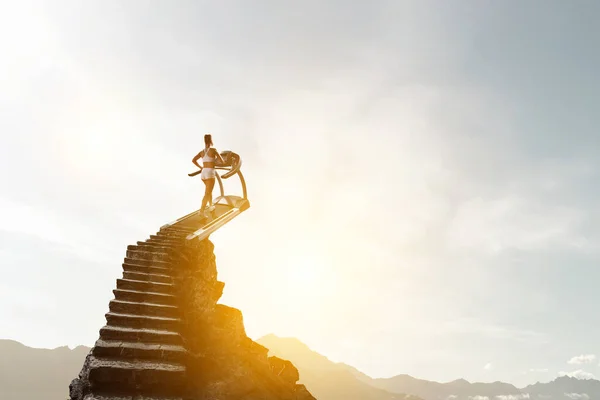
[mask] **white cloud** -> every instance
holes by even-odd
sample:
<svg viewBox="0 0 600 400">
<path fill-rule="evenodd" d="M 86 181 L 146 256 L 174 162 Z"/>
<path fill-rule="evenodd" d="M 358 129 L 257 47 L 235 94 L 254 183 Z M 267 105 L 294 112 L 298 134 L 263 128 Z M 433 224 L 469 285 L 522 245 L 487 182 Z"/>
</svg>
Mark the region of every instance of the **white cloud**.
<svg viewBox="0 0 600 400">
<path fill-rule="evenodd" d="M 595 375 L 589 372 L 582 370 L 575 370 L 577 371 L 567 372 L 562 371 L 557 375 L 562 376 L 566 376 L 584 380 L 591 379 L 595 379 Z"/>
<path fill-rule="evenodd" d="M 588 354 L 584 355 L 581 355 L 573 357 L 566 363 L 570 364 L 586 364 L 593 363 L 596 359 L 596 355 L 592 354 Z"/>
<path fill-rule="evenodd" d="M 491 370 L 493 367 L 492 363 L 488 363 L 482 368 L 485 370 Z"/>
<path fill-rule="evenodd" d="M 576 400 L 585 400 L 590 399 L 589 395 L 585 393 L 580 393 L 582 394 L 576 393 L 565 393 L 565 397 L 566 396 L 571 399 Z"/>
<path fill-rule="evenodd" d="M 469 399 L 472 400 L 489 400 L 489 397 L 487 396 L 483 396 L 478 395 L 474 396 L 469 396 Z"/>
<path fill-rule="evenodd" d="M 582 220 L 581 212 L 577 210 L 543 204 L 530 197 L 528 193 L 521 193 L 491 199 L 477 198 L 467 201 L 460 205 L 453 220 L 449 226 L 448 235 L 448 243 L 453 250 L 465 249 L 481 251 L 491 254 L 497 254 L 509 249 L 532 250 L 541 250 L 551 247 L 578 247 L 582 245 L 582 239 L 577 232 L 578 225 Z M 543 210 L 536 213 L 535 210 Z"/>
<path fill-rule="evenodd" d="M 529 399 L 530 397 L 531 396 L 527 393 L 523 393 L 525 394 L 511 395 L 499 395 L 495 396 L 495 399 L 500 400 L 520 400 Z"/>
</svg>

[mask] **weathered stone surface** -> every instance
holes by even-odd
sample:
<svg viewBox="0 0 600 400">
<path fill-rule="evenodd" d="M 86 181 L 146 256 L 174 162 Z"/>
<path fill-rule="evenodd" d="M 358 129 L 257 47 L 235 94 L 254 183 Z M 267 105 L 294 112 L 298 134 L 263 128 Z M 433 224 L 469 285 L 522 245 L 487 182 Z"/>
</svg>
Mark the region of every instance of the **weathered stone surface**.
<svg viewBox="0 0 600 400">
<path fill-rule="evenodd" d="M 152 260 L 142 259 L 138 259 L 126 257 L 125 256 L 124 263 L 134 265 L 152 266 L 165 268 L 169 269 L 172 265 L 173 264 L 169 261 Z"/>
<path fill-rule="evenodd" d="M 77 378 L 73 379 L 69 387 L 70 399 L 75 400 L 81 400 L 85 397 L 89 395 L 91 391 L 91 386 L 89 380 L 90 360 L 91 362 L 93 348 L 88 354 L 85 359 L 84 364 Z"/>
<path fill-rule="evenodd" d="M 95 357 L 117 359 L 121 358 L 142 360 L 163 361 L 177 363 L 185 363 L 187 354 L 186 349 L 180 345 L 169 345 L 157 343 L 124 342 L 116 341 L 106 341 L 101 339 L 96 342 L 92 352 Z"/>
<path fill-rule="evenodd" d="M 125 279 L 117 279 L 117 287 L 118 289 L 138 291 L 142 291 L 158 293 L 168 294 L 172 293 L 173 289 L 171 284 L 159 283 L 142 281 L 138 281 Z"/>
<path fill-rule="evenodd" d="M 172 283 L 172 278 L 169 276 L 164 274 L 160 274 L 144 272 L 129 272 L 127 271 L 123 273 L 123 277 L 129 280 L 144 281 L 160 283 Z"/>
<path fill-rule="evenodd" d="M 158 244 L 143 242 L 138 241 L 136 245 L 128 245 L 127 250 L 149 251 L 161 253 L 169 253 L 171 249 L 168 245 L 164 244 Z"/>
<path fill-rule="evenodd" d="M 129 395 L 130 396 L 123 396 L 116 394 L 117 395 L 107 394 L 89 394 L 83 399 L 86 400 L 133 400 L 133 397 Z"/>
<path fill-rule="evenodd" d="M 111 312 L 130 314 L 154 316 L 158 316 L 175 318 L 179 316 L 179 308 L 173 305 L 156 304 L 144 302 L 140 302 L 117 300 L 111 300 L 109 304 L 109 308 Z"/>
<path fill-rule="evenodd" d="M 177 238 L 172 238 L 168 236 L 162 235 L 150 235 L 150 239 L 145 242 L 152 243 L 168 243 L 174 245 L 182 245 L 181 240 Z"/>
<path fill-rule="evenodd" d="M 123 314 L 110 312 L 105 315 L 108 326 L 121 327 L 156 330 L 163 331 L 179 332 L 179 329 L 181 325 L 181 318 L 172 318 L 156 316 L 152 316 L 128 314 Z"/>
<path fill-rule="evenodd" d="M 176 305 L 176 300 L 174 296 L 170 294 L 139 291 L 128 290 L 120 289 L 114 289 L 113 292 L 115 296 L 115 300 L 130 301 L 130 302 L 149 303 L 163 305 Z"/>
<path fill-rule="evenodd" d="M 131 342 L 156 343 L 173 344 L 178 345 L 182 343 L 182 339 L 179 333 L 165 330 L 157 330 L 142 328 L 144 329 L 124 327 L 104 326 L 100 331 L 100 338 L 107 340 L 111 340 Z"/>
<path fill-rule="evenodd" d="M 146 265 L 134 264 L 123 263 L 123 268 L 124 272 L 136 272 L 147 273 L 164 274 L 168 274 L 171 268 L 167 268 L 158 266 L 150 266 Z"/>
<path fill-rule="evenodd" d="M 144 260 L 163 261 L 167 262 L 171 260 L 170 254 L 163 252 L 159 252 L 144 250 L 127 250 L 126 255 L 128 258 L 140 260 Z"/>
<path fill-rule="evenodd" d="M 273 373 L 281 378 L 287 382 L 292 384 L 296 383 L 299 379 L 299 373 L 295 366 L 289 361 L 274 356 L 268 358 L 269 364 Z"/>
<path fill-rule="evenodd" d="M 186 380 L 185 367 L 165 363 L 149 362 L 139 360 L 127 361 L 105 360 L 92 360 L 90 367 L 89 380 L 91 393 L 109 393 L 121 396 L 125 395 L 166 396 L 183 396 L 186 391 Z M 96 365 L 95 361 L 100 361 Z"/>
<path fill-rule="evenodd" d="M 87 396 L 84 400 L 185 400 L 180 397 L 170 397 L 139 395 L 133 395 L 135 396 L 128 395 L 124 396 L 116 394 L 108 394 L 91 394 Z"/>
</svg>

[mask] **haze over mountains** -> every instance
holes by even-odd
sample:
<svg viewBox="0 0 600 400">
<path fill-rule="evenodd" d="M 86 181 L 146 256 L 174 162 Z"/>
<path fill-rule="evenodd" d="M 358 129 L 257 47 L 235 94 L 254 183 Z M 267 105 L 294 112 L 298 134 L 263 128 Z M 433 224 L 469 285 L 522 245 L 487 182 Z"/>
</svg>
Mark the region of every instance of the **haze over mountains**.
<svg viewBox="0 0 600 400">
<path fill-rule="evenodd" d="M 405 374 L 383 379 L 374 379 L 346 364 L 332 362 L 326 357 L 312 350 L 299 340 L 292 338 L 281 338 L 274 335 L 267 335 L 256 341 L 269 348 L 272 354 L 292 361 L 300 372 L 300 382 L 305 384 L 318 400 L 509 400 L 557 400 L 561 399 L 578 400 L 600 399 L 600 381 L 591 379 L 583 380 L 570 377 L 561 377 L 547 383 L 537 383 L 521 389 L 504 382 L 482 383 L 471 383 L 463 379 L 442 383 L 418 379 Z M 0 400 L 34 400 L 42 398 L 49 400 L 62 400 L 67 397 L 69 382 L 79 371 L 83 360 L 89 351 L 88 347 L 80 346 L 72 350 L 65 346 L 50 350 L 31 348 L 11 340 L 0 340 Z"/>
</svg>

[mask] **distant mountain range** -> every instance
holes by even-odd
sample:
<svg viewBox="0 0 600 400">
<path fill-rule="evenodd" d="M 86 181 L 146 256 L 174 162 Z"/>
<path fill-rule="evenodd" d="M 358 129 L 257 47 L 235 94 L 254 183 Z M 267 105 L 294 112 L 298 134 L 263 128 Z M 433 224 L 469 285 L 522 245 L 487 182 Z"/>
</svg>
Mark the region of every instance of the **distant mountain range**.
<svg viewBox="0 0 600 400">
<path fill-rule="evenodd" d="M 374 379 L 346 364 L 333 362 L 296 339 L 267 335 L 256 341 L 269 348 L 272 354 L 291 361 L 300 370 L 300 380 L 318 400 L 522 400 L 600 400 L 600 381 L 561 377 L 547 383 L 537 383 L 520 389 L 510 384 L 500 382 L 488 383 L 471 383 L 462 379 L 447 383 L 441 383 L 413 378 L 407 374 L 384 379 Z M 68 398 L 68 384 L 79 372 L 89 348 L 82 345 L 72 350 L 65 346 L 50 350 L 30 348 L 12 340 L 0 340 L 0 400 L 64 400 Z"/>
<path fill-rule="evenodd" d="M 381 389 L 388 393 L 405 393 L 427 400 L 567 400 L 600 400 L 600 380 L 581 380 L 569 377 L 560 377 L 551 382 L 534 384 L 520 389 L 510 384 L 501 382 L 485 383 L 471 383 L 463 379 L 445 383 L 441 383 L 413 378 L 408 375 L 398 375 L 392 378 L 374 379 L 352 367 L 342 363 L 334 363 L 324 356 L 313 351 L 297 339 L 291 338 L 281 338 L 274 335 L 267 335 L 257 340 L 257 342 L 270 349 L 273 355 L 290 360 L 299 369 L 301 380 L 318 400 L 365 399 L 379 399 L 365 389 L 363 397 L 346 397 L 337 392 L 338 388 L 328 385 L 330 376 L 344 376 L 343 383 L 338 379 L 340 385 L 355 385 L 359 382 L 369 387 Z"/>
<path fill-rule="evenodd" d="M 319 400 L 423 400 L 418 396 L 408 395 L 401 391 L 392 392 L 369 384 L 371 378 L 350 366 L 332 362 L 324 356 L 313 351 L 297 339 L 287 338 L 280 338 L 274 335 L 267 335 L 255 341 L 270 349 L 270 355 L 280 356 L 284 354 L 298 369 L 300 374 L 300 383 L 305 384 L 308 390 Z"/>
<path fill-rule="evenodd" d="M 73 378 L 77 376 L 89 351 L 88 347 L 80 346 L 72 350 L 66 346 L 53 349 L 39 349 L 27 347 L 18 342 L 10 340 L 0 340 L 0 400 L 34 400 L 38 399 L 55 400 L 66 400 L 69 396 L 68 386 Z"/>
</svg>

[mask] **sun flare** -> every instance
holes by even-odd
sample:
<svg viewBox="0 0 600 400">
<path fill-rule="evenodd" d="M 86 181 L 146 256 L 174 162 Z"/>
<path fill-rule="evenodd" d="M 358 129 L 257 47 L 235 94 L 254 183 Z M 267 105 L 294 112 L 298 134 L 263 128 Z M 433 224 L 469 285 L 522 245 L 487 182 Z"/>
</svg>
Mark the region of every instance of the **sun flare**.
<svg viewBox="0 0 600 400">
<path fill-rule="evenodd" d="M 314 306 L 318 305 L 329 292 L 333 285 L 332 281 L 331 266 L 328 264 L 327 259 L 323 254 L 296 251 L 289 254 L 280 265 L 278 284 L 278 289 L 283 297 L 289 302 L 289 306 L 293 307 L 300 311 L 314 310 Z"/>
<path fill-rule="evenodd" d="M 325 268 L 322 262 L 319 260 L 301 256 L 290 261 L 287 266 L 287 274 L 289 283 L 295 286 L 317 285 L 319 280 L 319 274 L 323 272 Z"/>
</svg>

